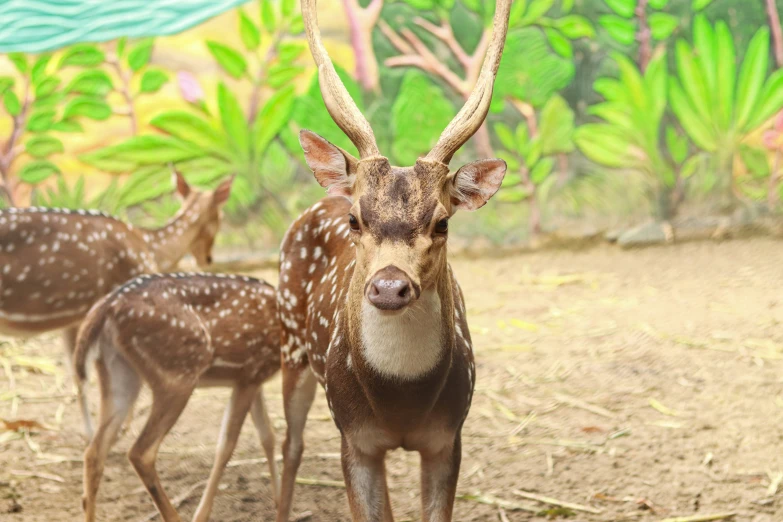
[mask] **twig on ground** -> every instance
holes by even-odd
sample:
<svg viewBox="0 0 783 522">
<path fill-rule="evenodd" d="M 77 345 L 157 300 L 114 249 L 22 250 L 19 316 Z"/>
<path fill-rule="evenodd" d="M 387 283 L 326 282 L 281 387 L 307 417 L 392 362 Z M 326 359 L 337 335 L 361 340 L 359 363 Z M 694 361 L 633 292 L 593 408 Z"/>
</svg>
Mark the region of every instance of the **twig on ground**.
<svg viewBox="0 0 783 522">
<path fill-rule="evenodd" d="M 548 476 L 552 476 L 554 472 L 554 462 L 552 453 L 550 451 L 546 451 L 546 460 L 547 468 L 546 475 Z"/>
<path fill-rule="evenodd" d="M 510 521 L 507 516 L 505 511 L 502 507 L 498 507 L 498 515 L 500 519 L 501 522 L 510 522 Z"/>
<path fill-rule="evenodd" d="M 11 470 L 11 474 L 16 476 L 29 477 L 39 478 L 53 481 L 61 483 L 65 483 L 67 481 L 62 477 L 57 475 L 45 473 L 41 473 L 23 470 Z"/>
<path fill-rule="evenodd" d="M 557 499 L 519 490 L 514 490 L 512 494 L 528 499 L 555 506 L 566 508 L 576 511 L 580 511 L 595 514 L 600 514 L 602 510 L 595 508 L 565 501 L 561 501 Z"/>
<path fill-rule="evenodd" d="M 781 483 L 783 480 L 783 472 L 779 472 L 775 474 L 769 473 L 770 481 L 766 494 L 769 498 L 775 496 Z"/>
<path fill-rule="evenodd" d="M 208 480 L 202 480 L 192 485 L 181 494 L 173 499 L 172 500 L 172 505 L 177 508 L 193 495 L 195 491 L 207 484 Z M 159 516 L 159 512 L 157 510 L 150 513 L 140 520 L 140 522 L 147 522 L 154 519 Z"/>
<path fill-rule="evenodd" d="M 657 411 L 665 415 L 670 416 L 680 416 L 681 414 L 677 411 L 667 407 L 657 400 L 653 398 L 649 398 L 649 405 Z"/>
<path fill-rule="evenodd" d="M 555 395 L 555 399 L 560 402 L 567 405 L 585 410 L 600 416 L 608 418 L 613 418 L 616 416 L 614 412 L 596 405 L 594 405 L 580 399 L 563 394 L 557 393 Z"/>
<path fill-rule="evenodd" d="M 681 517 L 669 518 L 661 520 L 660 522 L 710 522 L 715 521 L 724 520 L 735 517 L 737 513 L 724 513 L 718 514 L 697 515 Z"/>
<path fill-rule="evenodd" d="M 296 515 L 292 518 L 293 522 L 302 522 L 302 521 L 310 519 L 313 515 L 314 514 L 310 511 L 306 511 Z"/>
<path fill-rule="evenodd" d="M 541 510 L 531 505 L 518 503 L 490 496 L 478 494 L 463 494 L 457 496 L 458 499 L 463 500 L 476 502 L 482 504 L 489 505 L 511 511 L 524 511 L 532 513 L 537 513 Z"/>
</svg>

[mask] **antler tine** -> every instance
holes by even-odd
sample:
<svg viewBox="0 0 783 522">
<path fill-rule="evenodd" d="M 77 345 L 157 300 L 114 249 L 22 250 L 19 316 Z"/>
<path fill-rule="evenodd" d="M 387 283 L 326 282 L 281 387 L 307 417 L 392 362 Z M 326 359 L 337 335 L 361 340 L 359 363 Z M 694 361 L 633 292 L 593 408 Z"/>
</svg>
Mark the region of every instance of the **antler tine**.
<svg viewBox="0 0 783 522">
<path fill-rule="evenodd" d="M 305 29 L 311 52 L 319 71 L 319 82 L 323 98 L 331 117 L 358 149 L 361 158 L 380 155 L 372 129 L 351 97 L 338 75 L 321 39 L 320 31 L 317 24 L 317 0 L 301 0 L 301 6 Z"/>
<path fill-rule="evenodd" d="M 493 23 L 493 36 L 478 79 L 471 95 L 459 112 L 442 133 L 436 145 L 427 155 L 425 159 L 448 164 L 457 150 L 479 129 L 487 115 L 491 101 L 495 79 L 499 66 L 504 47 L 508 26 L 511 4 L 512 0 L 497 0 L 496 10 Z"/>
</svg>

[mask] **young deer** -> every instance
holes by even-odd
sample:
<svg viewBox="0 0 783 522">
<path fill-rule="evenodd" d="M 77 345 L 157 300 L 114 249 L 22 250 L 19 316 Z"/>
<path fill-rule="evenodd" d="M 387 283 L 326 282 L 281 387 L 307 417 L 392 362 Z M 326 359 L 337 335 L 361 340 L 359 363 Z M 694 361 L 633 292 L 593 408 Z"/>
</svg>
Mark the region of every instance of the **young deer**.
<svg viewBox="0 0 783 522">
<path fill-rule="evenodd" d="M 303 430 L 318 382 L 322 383 L 331 412 L 342 438 L 342 464 L 352 518 L 357 521 L 392 521 L 393 517 L 385 477 L 385 452 L 399 447 L 421 453 L 422 521 L 451 521 L 461 456 L 461 429 L 470 406 L 475 378 L 473 356 L 462 294 L 446 259 L 448 220 L 459 209 L 474 210 L 484 205 L 500 186 L 507 165 L 499 159 L 472 162 L 450 175 L 448 165 L 455 152 L 474 134 L 486 117 L 507 31 L 511 0 L 498 0 L 494 22 L 494 33 L 474 92 L 431 151 L 412 167 L 394 167 L 378 150 L 372 130 L 341 83 L 321 41 L 317 23 L 315 0 L 301 1 L 309 46 L 319 70 L 322 94 L 332 118 L 359 149 L 359 160 L 309 131 L 300 133 L 300 142 L 317 180 L 332 195 L 307 210 L 290 228 L 281 248 L 278 306 L 282 329 L 284 407 L 288 428 L 283 449 L 284 464 L 277 522 L 286 522 L 291 509 L 294 483 L 303 450 Z"/>
<path fill-rule="evenodd" d="M 220 223 L 221 207 L 229 197 L 232 179 L 225 181 L 213 192 L 200 192 L 191 189 L 180 174 L 175 173 L 177 192 L 183 199 L 182 209 L 168 224 L 156 231 L 136 228 L 105 214 L 94 211 L 35 208 L 0 210 L 0 335 L 30 336 L 54 330 L 64 330 L 66 357 L 71 362 L 78 325 L 93 304 L 113 289 L 139 274 L 171 270 L 187 252 L 191 252 L 200 266 L 211 264 L 211 248 Z M 83 404 L 85 430 L 88 436 L 92 433 L 89 417 Z"/>
<path fill-rule="evenodd" d="M 169 274 L 165 275 L 144 275 L 129 282 L 102 299 L 90 311 L 80 329 L 74 359 L 74 366 L 78 384 L 85 382 L 88 360 L 95 359 L 101 392 L 100 425 L 85 453 L 83 505 L 87 522 L 95 521 L 96 497 L 106 457 L 144 382 L 151 388 L 153 399 L 148 420 L 127 456 L 152 498 L 164 522 L 179 521 L 179 517 L 164 491 L 154 467 L 159 446 L 180 415 L 197 386 L 231 386 L 233 392 L 222 422 L 215 460 L 207 485 L 193 520 L 207 522 L 222 473 L 234 449 L 246 415 L 250 411 L 268 461 L 273 495 L 277 499 L 277 475 L 274 457 L 274 436 L 264 404 L 261 385 L 280 369 L 280 340 L 274 288 L 262 281 L 246 277 L 202 274 Z"/>
</svg>

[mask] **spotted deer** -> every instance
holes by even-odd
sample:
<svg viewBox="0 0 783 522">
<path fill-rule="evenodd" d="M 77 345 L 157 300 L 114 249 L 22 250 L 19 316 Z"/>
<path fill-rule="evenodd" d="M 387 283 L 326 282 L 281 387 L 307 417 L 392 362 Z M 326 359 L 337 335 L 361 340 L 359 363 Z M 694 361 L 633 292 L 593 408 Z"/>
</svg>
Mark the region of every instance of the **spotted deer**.
<svg viewBox="0 0 783 522">
<path fill-rule="evenodd" d="M 274 437 L 263 399 L 261 385 L 280 369 L 280 340 L 274 288 L 261 280 L 238 276 L 181 274 L 143 275 L 116 289 L 93 307 L 80 327 L 74 359 L 77 382 L 83 384 L 86 378 L 88 362 L 95 360 L 101 393 L 100 426 L 85 452 L 83 505 L 87 522 L 95 521 L 96 497 L 108 452 L 144 383 L 152 390 L 152 404 L 147 422 L 128 453 L 129 460 L 152 498 L 164 522 L 179 521 L 179 517 L 164 491 L 155 468 L 156 455 L 161 442 L 180 416 L 195 388 L 201 386 L 226 386 L 234 388 L 221 425 L 215 461 L 205 490 L 193 520 L 199 522 L 208 520 L 221 475 L 234 449 L 246 415 L 250 411 L 268 461 L 273 495 L 277 500 L 277 474 L 274 456 Z"/>
<path fill-rule="evenodd" d="M 67 361 L 71 360 L 78 325 L 93 304 L 113 289 L 139 274 L 171 270 L 186 253 L 191 252 L 200 267 L 211 264 L 211 248 L 220 223 L 221 208 L 229 196 L 232 180 L 225 181 L 214 191 L 202 192 L 192 189 L 179 173 L 175 173 L 177 192 L 183 200 L 182 209 L 169 223 L 157 230 L 136 228 L 106 214 L 95 211 L 39 208 L 12 208 L 0 211 L 0 335 L 27 337 L 53 330 L 63 330 Z M 84 415 L 86 435 L 91 435 L 90 415 Z"/>
<path fill-rule="evenodd" d="M 511 0 L 498 0 L 494 21 L 494 31 L 475 90 L 432 149 L 411 167 L 396 167 L 380 154 L 372 130 L 338 77 L 321 40 L 317 25 L 316 0 L 302 0 L 302 9 L 309 46 L 319 70 L 321 91 L 330 115 L 359 150 L 359 159 L 305 129 L 299 137 L 308 165 L 330 196 L 305 211 L 288 231 L 281 248 L 278 304 L 281 326 L 283 392 L 287 431 L 283 449 L 284 464 L 277 522 L 287 522 L 291 510 L 294 484 L 304 447 L 303 430 L 318 382 L 323 386 L 332 416 L 342 438 L 342 466 L 351 514 L 354 521 L 393 521 L 385 474 L 385 453 L 397 447 L 421 453 L 422 521 L 451 521 L 461 457 L 461 430 L 471 402 L 476 374 L 462 294 L 446 257 L 449 218 L 459 209 L 474 210 L 484 205 L 499 188 L 507 166 L 499 159 L 475 161 L 451 174 L 448 166 L 455 152 L 475 133 L 487 115 L 507 29 Z"/>
</svg>

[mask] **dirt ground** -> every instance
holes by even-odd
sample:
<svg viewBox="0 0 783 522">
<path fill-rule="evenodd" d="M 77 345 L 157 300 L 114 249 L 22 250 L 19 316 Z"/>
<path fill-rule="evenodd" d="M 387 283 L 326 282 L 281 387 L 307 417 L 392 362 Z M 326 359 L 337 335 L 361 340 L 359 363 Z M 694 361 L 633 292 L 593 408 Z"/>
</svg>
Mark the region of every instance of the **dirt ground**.
<svg viewBox="0 0 783 522">
<path fill-rule="evenodd" d="M 716 244 L 701 243 L 634 251 L 603 248 L 579 252 L 555 251 L 497 259 L 456 259 L 453 264 L 465 293 L 477 357 L 478 388 L 463 434 L 463 463 L 454 517 L 455 521 L 542 520 L 546 517 L 584 521 L 658 521 L 672 517 L 734 513 L 736 521 L 770 522 L 783 520 L 783 272 L 783 243 L 767 239 Z M 0 432 L 0 520 L 34 522 L 80 520 L 82 436 L 79 414 L 62 363 L 57 337 L 0 345 L 5 372 L 0 374 L 0 418 L 31 419 L 52 427 L 53 431 Z M 158 467 L 171 498 L 176 497 L 207 478 L 227 390 L 199 390 L 163 446 Z M 299 476 L 316 482 L 296 486 L 295 511 L 312 511 L 311 521 L 349 520 L 338 457 L 339 439 L 320 391 L 306 430 L 307 448 Z M 274 520 L 274 508 L 260 450 L 251 422 L 247 422 L 231 466 L 225 473 L 212 515 L 214 521 Z M 133 434 L 122 436 L 110 455 L 99 497 L 99 520 L 142 521 L 155 509 L 124 456 Z M 396 520 L 419 520 L 418 456 L 399 451 L 388 456 L 388 471 Z M 279 442 L 285 431 L 277 377 L 265 386 Z M 519 495 L 521 491 L 580 505 L 589 509 L 560 508 Z M 196 487 L 180 507 L 184 519 L 192 515 L 202 488 Z M 130 431 L 138 432 L 144 420 L 149 397 L 143 395 Z M 271 271 L 259 274 L 275 282 Z"/>
</svg>

